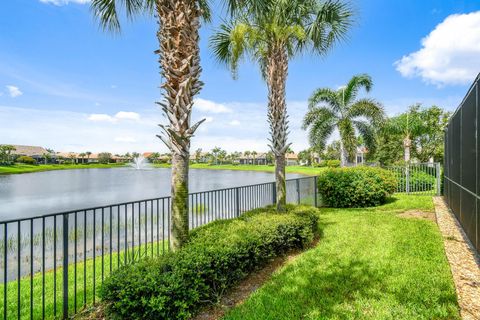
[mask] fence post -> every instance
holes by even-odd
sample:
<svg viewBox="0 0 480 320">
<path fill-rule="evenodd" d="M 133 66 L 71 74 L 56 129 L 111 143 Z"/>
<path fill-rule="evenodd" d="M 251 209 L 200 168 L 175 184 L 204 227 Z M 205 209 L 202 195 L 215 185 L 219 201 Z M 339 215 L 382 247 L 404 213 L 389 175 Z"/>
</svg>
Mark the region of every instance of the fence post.
<svg viewBox="0 0 480 320">
<path fill-rule="evenodd" d="M 63 271 L 63 293 L 62 291 L 63 297 L 63 319 L 68 319 L 68 262 L 68 225 L 69 215 L 64 213 L 63 218 L 63 230 L 62 228 L 63 234 L 63 265 L 62 263 Z"/>
<path fill-rule="evenodd" d="M 272 182 L 272 204 L 275 205 L 276 203 L 276 197 L 277 199 L 276 190 L 276 182 Z"/>
<path fill-rule="evenodd" d="M 440 169 L 441 171 L 440 163 L 436 163 L 436 172 L 437 190 L 437 196 L 440 196 L 441 194 L 441 180 Z"/>
<path fill-rule="evenodd" d="M 297 202 L 299 205 L 301 201 L 300 188 L 300 181 L 297 177 L 296 182 L 297 198 Z"/>
<path fill-rule="evenodd" d="M 240 215 L 240 191 L 238 187 L 235 188 L 236 192 L 236 216 L 239 217 Z"/>
<path fill-rule="evenodd" d="M 405 182 L 406 184 L 405 189 L 407 194 L 409 194 L 410 190 L 409 184 L 410 176 L 410 166 L 408 162 L 406 166 L 405 177 Z"/>
<path fill-rule="evenodd" d="M 317 176 L 314 176 L 314 206 L 317 207 L 318 207 L 317 192 L 318 192 L 317 187 Z"/>
</svg>

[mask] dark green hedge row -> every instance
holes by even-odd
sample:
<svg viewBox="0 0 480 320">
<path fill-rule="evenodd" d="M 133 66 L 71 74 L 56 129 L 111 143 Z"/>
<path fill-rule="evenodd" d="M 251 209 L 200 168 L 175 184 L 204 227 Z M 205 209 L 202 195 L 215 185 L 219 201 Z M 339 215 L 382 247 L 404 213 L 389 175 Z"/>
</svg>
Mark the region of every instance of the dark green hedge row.
<svg viewBox="0 0 480 320">
<path fill-rule="evenodd" d="M 189 241 L 181 250 L 156 259 L 146 259 L 134 264 L 122 267 L 106 280 L 100 292 L 101 297 L 106 304 L 106 311 L 109 316 L 116 319 L 188 319 L 203 306 L 216 302 L 224 292 L 252 271 L 268 262 L 272 258 L 294 248 L 302 248 L 311 243 L 318 228 L 318 209 L 306 206 L 289 206 L 286 214 L 277 214 L 272 207 L 246 212 L 242 217 L 230 220 L 217 221 L 192 231 Z"/>
<path fill-rule="evenodd" d="M 390 195 L 396 191 L 397 181 L 393 173 L 380 168 L 364 167 L 347 168 L 329 169 L 323 172 L 318 178 L 318 192 L 321 194 L 323 203 L 327 206 L 332 207 L 360 207 L 377 206 L 383 204 Z"/>
</svg>

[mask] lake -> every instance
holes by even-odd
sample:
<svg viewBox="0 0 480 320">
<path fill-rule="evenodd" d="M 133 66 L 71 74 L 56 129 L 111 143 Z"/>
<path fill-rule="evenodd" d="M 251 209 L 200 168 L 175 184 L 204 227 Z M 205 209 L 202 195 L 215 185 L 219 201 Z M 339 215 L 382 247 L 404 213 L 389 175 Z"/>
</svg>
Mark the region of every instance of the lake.
<svg viewBox="0 0 480 320">
<path fill-rule="evenodd" d="M 166 196 L 170 195 L 170 169 L 159 168 L 153 169 L 138 170 L 131 168 L 113 168 L 111 169 L 86 169 L 49 171 L 33 173 L 12 175 L 0 175 L 0 221 L 4 220 L 36 216 L 46 214 L 100 206 L 118 203 Z M 191 169 L 189 177 L 190 192 L 195 192 L 269 182 L 274 181 L 274 174 L 265 172 L 220 170 L 209 170 Z M 302 176 L 297 174 L 289 174 L 286 178 L 294 178 Z"/>
</svg>

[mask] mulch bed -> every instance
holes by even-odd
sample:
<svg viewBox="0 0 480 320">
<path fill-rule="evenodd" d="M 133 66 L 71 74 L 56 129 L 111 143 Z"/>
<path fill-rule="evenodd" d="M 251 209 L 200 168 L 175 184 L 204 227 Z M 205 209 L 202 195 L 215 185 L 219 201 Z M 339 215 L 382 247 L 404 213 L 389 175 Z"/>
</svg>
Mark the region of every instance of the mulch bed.
<svg viewBox="0 0 480 320">
<path fill-rule="evenodd" d="M 466 236 L 457 219 L 447 207 L 442 197 L 434 197 L 435 211 L 438 225 L 443 236 L 446 255 L 449 262 L 454 280 L 460 308 L 462 319 L 480 319 L 480 258 L 473 246 Z"/>
</svg>

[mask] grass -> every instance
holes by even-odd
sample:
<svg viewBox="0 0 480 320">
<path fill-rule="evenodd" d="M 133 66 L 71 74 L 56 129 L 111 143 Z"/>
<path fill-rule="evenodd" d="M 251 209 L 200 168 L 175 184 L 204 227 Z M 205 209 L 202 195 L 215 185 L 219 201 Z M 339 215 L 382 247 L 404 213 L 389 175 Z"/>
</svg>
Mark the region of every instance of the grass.
<svg viewBox="0 0 480 320">
<path fill-rule="evenodd" d="M 78 312 L 82 309 L 84 305 L 89 306 L 95 301 L 99 301 L 98 296 L 98 291 L 101 287 L 102 279 L 106 277 L 110 274 L 110 267 L 113 271 L 125 263 L 125 258 L 128 264 L 133 258 L 137 259 L 141 256 L 146 255 L 145 251 L 150 255 L 162 254 L 168 250 L 168 245 L 167 241 L 158 241 L 160 242 L 148 243 L 137 246 L 132 250 L 130 247 L 127 254 L 124 250 L 117 253 L 105 254 L 103 258 L 104 263 L 103 276 L 102 273 L 102 257 L 97 255 L 95 259 L 90 258 L 85 262 L 78 262 L 76 268 L 77 292 L 76 303 Z M 42 274 L 38 273 L 33 276 L 33 319 L 48 319 L 61 318 L 63 305 L 62 299 L 63 277 L 63 269 L 57 267 L 56 273 L 52 270 L 45 273 L 45 287 L 42 286 L 43 280 Z M 20 308 L 20 319 L 30 319 L 30 291 L 31 287 L 30 282 L 30 275 L 20 279 L 20 295 L 21 299 Z M 18 292 L 18 281 L 7 282 L 7 315 L 6 319 L 16 319 L 18 310 L 17 296 Z M 69 314 L 73 316 L 75 309 L 75 267 L 73 264 L 68 267 L 69 281 L 68 285 L 69 289 Z M 0 284 L 0 317 L 3 317 L 4 284 Z M 42 290 L 45 290 L 45 316 L 42 315 Z M 83 286 L 85 281 L 86 287 Z"/>
<path fill-rule="evenodd" d="M 101 168 L 112 168 L 121 167 L 126 165 L 122 163 L 102 164 L 96 164 L 98 163 L 90 164 L 46 164 L 35 165 L 21 164 L 17 163 L 11 166 L 0 166 L 0 175 L 17 174 L 37 172 L 45 171 L 60 170 L 82 169 Z"/>
<path fill-rule="evenodd" d="M 433 221 L 401 218 L 396 215 L 406 210 L 433 210 L 432 197 L 398 195 L 385 205 L 377 208 L 359 209 L 322 209 L 321 223 L 323 235 L 318 245 L 282 268 L 262 287 L 250 296 L 245 303 L 233 309 L 225 316 L 224 320 L 273 319 L 422 319 L 460 319 L 453 281 L 443 248 L 442 238 L 437 227 Z"/>
<path fill-rule="evenodd" d="M 197 169 L 220 170 L 228 170 L 249 171 L 274 172 L 275 167 L 271 165 L 234 165 L 230 164 L 212 165 L 204 163 L 193 163 L 189 165 L 191 169 Z M 286 166 L 286 173 L 294 173 L 308 175 L 318 175 L 322 171 L 326 169 L 324 168 L 313 167 L 296 165 L 294 166 Z M 168 168 L 171 166 L 168 164 L 156 164 L 153 166 L 160 168 Z"/>
</svg>

